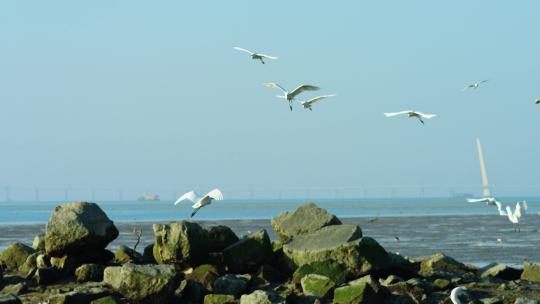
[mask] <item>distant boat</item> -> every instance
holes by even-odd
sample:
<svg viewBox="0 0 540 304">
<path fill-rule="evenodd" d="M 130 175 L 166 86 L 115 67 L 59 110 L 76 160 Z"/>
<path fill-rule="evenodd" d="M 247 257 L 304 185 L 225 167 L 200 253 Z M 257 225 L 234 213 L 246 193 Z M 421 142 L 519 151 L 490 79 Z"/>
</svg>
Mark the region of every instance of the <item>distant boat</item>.
<svg viewBox="0 0 540 304">
<path fill-rule="evenodd" d="M 145 195 L 140 197 L 136 200 L 141 201 L 160 201 L 159 195 Z"/>
</svg>

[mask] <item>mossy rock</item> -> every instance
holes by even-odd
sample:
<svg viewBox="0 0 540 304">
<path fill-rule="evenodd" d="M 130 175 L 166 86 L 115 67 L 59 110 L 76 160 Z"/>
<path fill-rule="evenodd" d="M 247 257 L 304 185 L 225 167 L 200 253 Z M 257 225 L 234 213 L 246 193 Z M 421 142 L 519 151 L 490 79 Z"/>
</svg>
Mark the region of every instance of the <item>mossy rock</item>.
<svg viewBox="0 0 540 304">
<path fill-rule="evenodd" d="M 158 264 L 175 264 L 183 266 L 195 265 L 200 264 L 206 260 L 208 251 L 208 239 L 207 232 L 197 223 L 185 221 L 175 222 L 167 224 L 154 224 L 153 229 L 155 236 L 155 242 L 153 248 L 153 255 Z"/>
<path fill-rule="evenodd" d="M 35 236 L 32 244 L 32 248 L 39 252 L 45 252 L 45 235 L 44 233 L 40 233 Z"/>
<path fill-rule="evenodd" d="M 262 229 L 256 232 L 255 232 L 233 244 L 223 250 L 223 254 L 225 263 L 231 272 L 238 273 L 243 273 L 255 271 L 260 265 L 269 260 L 272 256 L 272 248 L 269 237 L 266 230 Z"/>
<path fill-rule="evenodd" d="M 115 252 L 115 261 L 118 263 L 122 264 L 130 262 L 132 263 L 139 264 L 143 263 L 144 260 L 142 255 L 136 251 L 124 245 L 120 245 Z"/>
<path fill-rule="evenodd" d="M 40 253 L 36 252 L 27 257 L 26 261 L 19 268 L 18 272 L 24 277 L 30 273 L 32 271 L 37 268 L 37 259 Z"/>
<path fill-rule="evenodd" d="M 17 242 L 8 246 L 0 255 L 0 264 L 4 265 L 8 270 L 13 271 L 18 271 L 19 267 L 21 267 L 26 261 L 29 256 L 35 253 L 34 249 L 22 243 Z"/>
<path fill-rule="evenodd" d="M 203 264 L 193 269 L 192 273 L 186 275 L 186 279 L 192 280 L 201 284 L 208 290 L 211 291 L 213 290 L 213 285 L 216 280 L 219 276 L 219 272 L 215 266 L 207 264 Z"/>
<path fill-rule="evenodd" d="M 433 281 L 433 284 L 440 290 L 444 290 L 448 289 L 450 285 L 450 281 L 446 279 L 438 278 Z"/>
<path fill-rule="evenodd" d="M 324 299 L 329 295 L 335 286 L 335 283 L 328 277 L 316 274 L 308 274 L 301 279 L 301 284 L 304 295 L 313 296 Z"/>
<path fill-rule="evenodd" d="M 336 216 L 329 213 L 325 210 L 318 207 L 313 203 L 308 203 L 299 207 L 295 210 L 291 212 L 284 212 L 271 220 L 271 225 L 274 230 L 282 240 L 287 240 L 295 236 L 310 233 L 318 230 L 326 226 L 333 225 L 338 225 L 342 223 Z"/>
<path fill-rule="evenodd" d="M 86 264 L 79 266 L 75 271 L 75 276 L 77 281 L 80 282 L 84 282 L 93 281 L 98 282 L 103 280 L 103 275 L 105 267 L 103 265 L 95 264 Z"/>
<path fill-rule="evenodd" d="M 540 282 L 540 265 L 527 262 L 525 262 L 524 265 L 524 269 L 522 274 L 521 275 L 521 279 L 524 280 L 532 282 Z"/>
<path fill-rule="evenodd" d="M 371 286 L 367 283 L 361 283 L 363 284 L 351 285 L 337 288 L 334 290 L 334 294 L 333 303 L 342 304 L 354 304 L 358 303 L 369 304 L 378 304 L 383 303 L 383 299 L 379 296 L 376 293 Z"/>
<path fill-rule="evenodd" d="M 303 277 L 309 274 L 315 274 L 325 276 L 329 278 L 337 286 L 338 286 L 346 282 L 348 276 L 349 277 L 348 273 L 344 267 L 338 263 L 334 261 L 326 261 L 322 262 L 315 262 L 303 265 L 298 268 L 294 273 L 291 281 L 295 284 L 299 284 Z"/>
<path fill-rule="evenodd" d="M 204 304 L 232 304 L 237 303 L 234 296 L 233 295 L 215 294 L 209 294 L 204 297 Z"/>
<path fill-rule="evenodd" d="M 233 232 L 231 228 L 221 225 L 213 226 L 206 229 L 208 237 L 208 245 L 209 243 L 208 250 L 211 252 L 220 252 L 229 246 L 235 243 L 239 240 L 238 236 Z"/>
</svg>

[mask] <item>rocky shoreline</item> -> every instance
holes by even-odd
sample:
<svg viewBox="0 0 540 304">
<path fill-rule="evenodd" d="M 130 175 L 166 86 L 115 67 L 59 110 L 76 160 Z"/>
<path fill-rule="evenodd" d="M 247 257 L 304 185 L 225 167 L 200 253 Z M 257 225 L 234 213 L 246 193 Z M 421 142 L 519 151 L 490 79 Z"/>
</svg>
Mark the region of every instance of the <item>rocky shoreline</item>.
<svg viewBox="0 0 540 304">
<path fill-rule="evenodd" d="M 347 223 L 313 204 L 306 204 L 293 211 L 283 213 L 272 220 L 271 225 L 279 239 L 272 241 L 267 230 L 263 229 L 239 237 L 226 225 L 211 226 L 185 221 L 157 224 L 153 225 L 154 242 L 139 252 L 125 245 L 118 246 L 114 253 L 105 248 L 119 236 L 119 230 L 96 203 L 72 202 L 55 208 L 43 234 L 36 236 L 32 246 L 14 242 L 0 254 L 0 303 L 263 303 L 451 303 L 449 296 L 451 288 L 462 285 L 468 289 L 462 303 L 540 303 L 540 265 L 525 262 L 522 270 L 502 264 L 493 264 L 480 268 L 462 263 L 442 253 L 424 257 L 405 257 L 387 250 L 373 238 L 366 236 L 358 225 Z"/>
</svg>

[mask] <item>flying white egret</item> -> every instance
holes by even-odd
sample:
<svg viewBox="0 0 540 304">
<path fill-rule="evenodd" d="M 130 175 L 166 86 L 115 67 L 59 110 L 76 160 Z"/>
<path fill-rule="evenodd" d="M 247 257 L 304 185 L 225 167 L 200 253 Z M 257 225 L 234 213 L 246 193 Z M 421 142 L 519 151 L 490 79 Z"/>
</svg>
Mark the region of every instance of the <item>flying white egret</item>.
<svg viewBox="0 0 540 304">
<path fill-rule="evenodd" d="M 478 89 L 480 86 L 482 84 L 488 81 L 489 80 L 483 80 L 483 81 L 475 83 L 470 84 L 466 86 L 461 90 L 464 91 L 468 89 Z"/>
<path fill-rule="evenodd" d="M 409 110 L 397 112 L 389 113 L 385 113 L 383 114 L 387 117 L 392 117 L 402 115 L 408 115 L 409 118 L 415 117 L 416 118 L 423 124 L 424 124 L 424 119 L 431 119 L 437 115 L 435 114 L 425 114 L 421 112 Z"/>
<path fill-rule="evenodd" d="M 245 52 L 251 55 L 251 58 L 254 60 L 260 60 L 262 64 L 265 64 L 264 59 L 269 59 L 276 60 L 279 58 L 277 57 L 271 56 L 259 53 L 256 53 L 243 48 L 238 47 L 234 47 L 234 49 L 240 51 Z"/>
<path fill-rule="evenodd" d="M 177 199 L 174 205 L 176 205 L 182 201 L 189 200 L 193 202 L 192 208 L 194 209 L 190 217 L 193 217 L 197 213 L 199 209 L 205 206 L 210 205 L 213 200 L 223 200 L 223 196 L 221 191 L 217 188 L 212 190 L 208 193 L 202 197 L 200 197 L 193 191 L 188 192 L 183 195 Z"/>
<path fill-rule="evenodd" d="M 450 296 L 450 298 L 453 304 L 462 304 L 461 300 L 459 299 L 460 295 L 465 294 L 466 294 L 467 289 L 464 287 L 454 287 L 456 288 L 452 289 Z"/>
<path fill-rule="evenodd" d="M 472 203 L 484 203 L 487 205 L 492 205 L 497 207 L 500 216 L 507 216 L 506 212 L 502 209 L 502 204 L 494 198 L 492 197 L 485 197 L 483 198 L 475 199 L 469 198 L 471 199 L 467 199 L 467 202 Z"/>
<path fill-rule="evenodd" d="M 330 95 L 324 95 L 315 97 L 308 100 L 303 101 L 299 101 L 299 103 L 304 107 L 302 108 L 309 109 L 311 112 L 312 110 L 312 105 L 326 98 L 335 96 L 337 95 L 334 94 Z"/>
<path fill-rule="evenodd" d="M 292 110 L 292 102 L 295 98 L 296 96 L 305 91 L 316 91 L 320 89 L 319 87 L 311 85 L 306 85 L 304 84 L 299 86 L 290 92 L 289 92 L 277 83 L 264 83 L 263 85 L 269 88 L 276 88 L 280 89 L 283 93 L 283 95 L 279 95 L 276 97 L 280 98 L 285 99 L 288 101 L 291 112 Z"/>
</svg>

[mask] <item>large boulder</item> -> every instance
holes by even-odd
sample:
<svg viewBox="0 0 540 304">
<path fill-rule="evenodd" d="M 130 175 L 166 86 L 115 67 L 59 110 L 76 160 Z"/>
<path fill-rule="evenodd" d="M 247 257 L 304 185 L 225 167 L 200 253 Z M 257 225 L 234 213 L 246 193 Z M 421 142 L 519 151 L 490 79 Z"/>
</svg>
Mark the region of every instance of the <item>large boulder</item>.
<svg viewBox="0 0 540 304">
<path fill-rule="evenodd" d="M 433 255 L 423 259 L 420 264 L 419 274 L 423 276 L 430 276 L 436 274 L 440 275 L 442 274 L 457 275 L 461 275 L 470 271 L 468 267 L 462 263 L 442 253 L 437 253 Z"/>
<path fill-rule="evenodd" d="M 8 270 L 14 271 L 18 271 L 19 267 L 21 267 L 25 263 L 29 256 L 35 253 L 34 249 L 22 243 L 17 242 L 8 246 L 0 255 L 0 264 L 4 265 Z"/>
<path fill-rule="evenodd" d="M 118 230 L 112 222 L 97 204 L 85 202 L 73 202 L 68 204 L 57 206 L 54 210 L 46 226 L 45 237 L 45 251 L 52 256 L 62 256 L 68 254 L 78 254 L 90 251 L 94 251 L 105 248 L 108 244 L 118 236 Z"/>
<path fill-rule="evenodd" d="M 203 262 L 206 258 L 208 250 L 208 239 L 207 232 L 197 223 L 185 221 L 175 222 L 167 224 L 154 224 L 153 229 L 155 236 L 155 242 L 153 248 L 153 254 L 156 261 L 160 264 L 175 264 L 185 266 L 199 264 Z"/>
<path fill-rule="evenodd" d="M 212 291 L 213 289 L 213 285 L 216 280 L 219 276 L 219 272 L 215 266 L 207 264 L 204 264 L 194 268 L 192 272 L 186 275 L 186 279 L 195 281 L 203 285 L 207 290 Z"/>
<path fill-rule="evenodd" d="M 297 236 L 283 246 L 283 252 L 289 259 L 292 268 L 295 269 L 303 265 L 316 262 L 325 262 L 334 261 L 343 266 L 350 276 L 358 276 L 382 269 L 388 266 L 389 260 L 388 254 L 384 248 L 377 243 L 374 239 L 367 237 L 362 237 L 362 233 L 359 227 L 355 225 L 331 225 L 311 233 Z"/>
<path fill-rule="evenodd" d="M 493 263 L 484 267 L 479 270 L 479 274 L 481 278 L 490 277 L 506 280 L 510 281 L 519 279 L 523 271 L 515 268 L 510 267 L 504 264 L 497 263 Z"/>
<path fill-rule="evenodd" d="M 132 302 L 151 303 L 167 303 L 178 284 L 177 273 L 173 265 L 137 265 L 128 263 L 121 266 L 105 267 L 103 282 Z"/>
<path fill-rule="evenodd" d="M 235 243 L 239 240 L 238 236 L 233 232 L 231 228 L 221 225 L 216 226 L 212 226 L 206 229 L 208 237 L 208 250 L 211 252 L 218 252 L 223 251 L 227 247 Z"/>
<path fill-rule="evenodd" d="M 524 265 L 523 273 L 521 275 L 521 279 L 524 280 L 534 282 L 540 282 L 540 265 L 527 262 L 525 262 Z"/>
<path fill-rule="evenodd" d="M 220 277 L 214 282 L 213 289 L 214 293 L 222 294 L 238 296 L 243 293 L 248 289 L 248 281 L 244 278 L 236 276 L 232 274 L 227 274 Z"/>
<path fill-rule="evenodd" d="M 370 284 L 366 282 L 362 282 L 362 283 L 340 287 L 334 290 L 334 294 L 333 303 L 340 304 L 352 304 L 357 303 L 374 304 L 378 304 L 383 303 L 383 299 L 379 296 Z"/>
<path fill-rule="evenodd" d="M 340 221 L 336 216 L 329 213 L 325 210 L 318 207 L 313 203 L 307 203 L 297 208 L 295 211 L 282 213 L 271 220 L 271 225 L 274 230 L 282 240 L 287 240 L 295 236 L 313 232 L 322 228 L 323 227 L 331 225 L 338 225 L 342 223 Z"/>
<path fill-rule="evenodd" d="M 55 295 L 50 298 L 48 303 L 55 304 L 70 304 L 89 303 L 93 301 L 104 297 L 109 295 L 110 293 L 109 291 L 103 288 L 99 287 L 88 287 L 82 286 L 78 287 L 71 291 Z"/>
<path fill-rule="evenodd" d="M 251 272 L 257 269 L 257 267 L 272 257 L 273 252 L 270 240 L 266 230 L 262 229 L 256 232 L 255 232 L 231 245 L 223 250 L 223 254 L 225 262 L 230 271 L 237 273 L 246 272 Z"/>
</svg>

